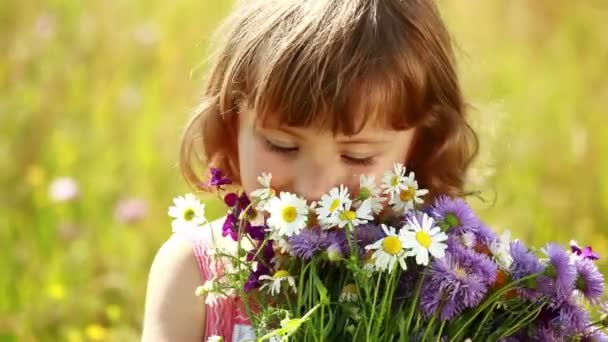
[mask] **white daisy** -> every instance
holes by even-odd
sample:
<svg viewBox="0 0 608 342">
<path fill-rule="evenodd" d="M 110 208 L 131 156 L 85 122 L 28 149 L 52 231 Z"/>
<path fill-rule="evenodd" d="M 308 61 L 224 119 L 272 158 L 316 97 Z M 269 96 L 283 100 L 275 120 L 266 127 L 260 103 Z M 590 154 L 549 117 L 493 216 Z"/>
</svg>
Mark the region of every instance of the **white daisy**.
<svg viewBox="0 0 608 342">
<path fill-rule="evenodd" d="M 406 240 L 404 244 L 404 248 L 409 248 L 413 249 L 407 254 L 411 256 L 416 256 L 416 262 L 420 265 L 428 265 L 429 261 L 429 253 L 436 258 L 440 258 L 444 256 L 447 245 L 443 241 L 447 240 L 447 235 L 441 231 L 439 227 L 435 226 L 435 221 L 424 212 L 422 215 L 422 222 L 420 222 L 416 216 L 409 218 L 401 230 L 404 234 Z"/>
<path fill-rule="evenodd" d="M 293 194 L 285 192 L 281 192 L 279 197 L 272 197 L 266 206 L 266 210 L 271 214 L 267 221 L 268 226 L 277 232 L 279 236 L 286 236 L 288 237 L 297 234 L 305 227 L 307 223 L 308 207 L 305 200 L 302 199 Z"/>
<path fill-rule="evenodd" d="M 205 213 L 205 204 L 201 203 L 192 193 L 188 193 L 188 194 L 174 198 L 174 206 L 171 206 L 168 211 L 168 216 L 175 218 L 172 222 L 172 232 L 182 232 L 190 229 L 199 227 L 206 222 Z"/>
<path fill-rule="evenodd" d="M 510 251 L 510 245 L 511 239 L 509 230 L 505 230 L 501 235 L 498 240 L 492 241 L 488 246 L 493 256 L 493 258 L 501 270 L 509 270 L 513 261 Z"/>
<path fill-rule="evenodd" d="M 401 163 L 395 163 L 394 167 L 392 172 L 389 171 L 385 173 L 382 183 L 382 188 L 384 189 L 384 193 L 390 195 L 397 194 L 403 189 L 405 189 L 405 176 L 406 170 L 405 166 Z"/>
<path fill-rule="evenodd" d="M 344 209 L 331 216 L 322 222 L 323 228 L 328 228 L 333 226 L 337 226 L 340 228 L 342 228 L 348 224 L 350 224 L 354 227 L 358 226 L 358 225 L 367 223 L 369 221 L 373 220 L 371 205 L 370 201 L 367 200 L 362 202 L 362 203 L 356 211 L 352 211 L 350 202 L 346 204 Z"/>
<path fill-rule="evenodd" d="M 375 176 L 360 175 L 360 183 L 359 192 L 355 206 L 358 207 L 362 204 L 363 201 L 368 200 L 370 201 L 371 207 L 374 214 L 378 214 L 382 211 L 384 198 L 380 196 L 381 191 L 377 186 L 375 180 Z"/>
<path fill-rule="evenodd" d="M 268 288 L 268 292 L 273 296 L 274 296 L 280 293 L 283 281 L 287 282 L 292 289 L 295 294 L 297 292 L 296 288 L 295 281 L 294 277 L 290 275 L 288 271 L 284 270 L 278 270 L 273 276 L 263 275 L 260 276 L 259 279 L 266 282 L 260 287 L 260 290 L 263 290 L 264 288 Z"/>
<path fill-rule="evenodd" d="M 406 236 L 404 234 L 405 230 L 403 229 L 397 234 L 394 227 L 387 226 L 382 223 L 382 228 L 386 235 L 384 238 L 378 240 L 372 244 L 365 247 L 368 250 L 375 250 L 372 256 L 375 268 L 380 271 L 388 270 L 390 274 L 398 261 L 403 270 L 407 270 L 407 266 L 405 260 L 408 255 L 405 249 Z"/>
<path fill-rule="evenodd" d="M 358 293 L 358 289 L 356 285 L 352 283 L 349 283 L 342 288 L 339 298 L 339 302 L 355 302 L 359 299 Z"/>
<path fill-rule="evenodd" d="M 319 221 L 323 224 L 327 219 L 336 214 L 344 209 L 347 205 L 350 206 L 352 202 L 349 195 L 348 190 L 343 184 L 339 188 L 337 187 L 331 189 L 328 194 L 322 195 L 321 200 L 319 206 L 316 210 L 318 217 Z"/>
<path fill-rule="evenodd" d="M 426 195 L 429 191 L 426 189 L 419 189 L 418 183 L 415 179 L 415 175 L 414 172 L 410 172 L 407 177 L 403 178 L 402 187 L 398 192 L 391 193 L 389 203 L 393 208 L 394 211 L 400 213 L 406 212 L 414 208 L 415 204 L 423 203 L 423 200 L 419 197 Z"/>
<path fill-rule="evenodd" d="M 275 190 L 271 189 L 270 185 L 272 177 L 270 173 L 263 172 L 262 175 L 257 177 L 257 179 L 262 188 L 253 191 L 250 195 L 253 201 L 257 201 L 256 207 L 260 210 L 264 208 L 265 204 L 275 195 Z"/>
<path fill-rule="evenodd" d="M 224 290 L 225 294 L 219 289 L 217 287 L 217 282 L 216 278 L 211 278 L 213 279 L 208 280 L 202 285 L 197 287 L 195 291 L 195 295 L 199 297 L 205 296 L 205 303 L 208 305 L 213 306 L 221 299 L 226 298 L 235 294 L 233 289 Z"/>
<path fill-rule="evenodd" d="M 222 336 L 214 335 L 212 336 L 210 336 L 207 340 L 207 342 L 224 342 L 224 338 Z"/>
</svg>

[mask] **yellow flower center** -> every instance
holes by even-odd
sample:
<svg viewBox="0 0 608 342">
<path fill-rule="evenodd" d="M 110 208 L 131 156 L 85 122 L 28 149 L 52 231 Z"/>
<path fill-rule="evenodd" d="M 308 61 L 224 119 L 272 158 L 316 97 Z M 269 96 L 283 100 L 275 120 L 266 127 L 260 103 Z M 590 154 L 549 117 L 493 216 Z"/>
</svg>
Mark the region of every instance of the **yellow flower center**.
<svg viewBox="0 0 608 342">
<path fill-rule="evenodd" d="M 340 218 L 345 221 L 352 221 L 356 218 L 356 214 L 355 212 L 350 210 L 345 210 L 347 211 L 342 211 L 340 214 Z"/>
<path fill-rule="evenodd" d="M 286 206 L 282 211 L 282 217 L 285 222 L 290 223 L 294 221 L 296 219 L 297 215 L 297 211 L 295 207 L 293 206 Z"/>
<path fill-rule="evenodd" d="M 384 238 L 383 243 L 383 250 L 388 253 L 394 255 L 395 255 L 399 254 L 402 250 L 402 245 L 400 239 L 396 236 L 388 236 Z"/>
<path fill-rule="evenodd" d="M 401 190 L 399 195 L 400 199 L 402 202 L 406 202 L 410 201 L 414 198 L 415 194 L 415 189 L 411 187 L 408 187 L 407 189 Z"/>
<path fill-rule="evenodd" d="M 456 268 L 455 266 L 454 272 L 459 279 L 463 279 L 466 278 L 467 274 L 465 270 L 457 266 Z"/>
<path fill-rule="evenodd" d="M 185 210 L 183 214 L 183 218 L 187 221 L 191 221 L 194 218 L 195 214 L 194 210 L 191 208 L 189 208 Z"/>
<path fill-rule="evenodd" d="M 284 278 L 289 276 L 289 275 L 288 271 L 284 270 L 278 270 L 273 276 L 274 279 L 279 279 Z"/>
<path fill-rule="evenodd" d="M 338 199 L 334 199 L 334 200 L 331 204 L 329 208 L 329 212 L 333 212 L 337 209 L 340 204 L 340 200 Z"/>
<path fill-rule="evenodd" d="M 416 239 L 419 244 L 428 249 L 430 246 L 432 242 L 431 238 L 429 234 L 423 231 L 420 231 L 416 233 Z"/>
<path fill-rule="evenodd" d="M 400 183 L 400 180 L 398 176 L 396 175 L 394 175 L 391 179 L 391 186 L 395 187 L 396 186 Z"/>
</svg>

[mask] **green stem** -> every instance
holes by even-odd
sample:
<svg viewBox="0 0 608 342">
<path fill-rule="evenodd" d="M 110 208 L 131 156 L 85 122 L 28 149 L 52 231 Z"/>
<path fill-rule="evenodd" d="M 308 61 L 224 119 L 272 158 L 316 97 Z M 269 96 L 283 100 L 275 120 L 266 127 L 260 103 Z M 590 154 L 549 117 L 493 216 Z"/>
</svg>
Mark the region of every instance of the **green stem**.
<svg viewBox="0 0 608 342">
<path fill-rule="evenodd" d="M 371 326 L 376 310 L 376 304 L 381 277 L 379 273 L 377 276 L 377 282 L 376 287 L 374 293 L 374 298 L 373 300 L 371 309 L 372 309 L 371 315 L 369 320 L 367 323 L 366 321 L 367 325 L 366 333 L 367 341 L 370 341 Z"/>
<path fill-rule="evenodd" d="M 477 309 L 467 321 L 460 328 L 452 338 L 452 339 L 456 340 L 460 335 L 464 333 L 469 324 L 471 324 L 476 317 L 484 310 L 490 305 L 492 304 L 505 293 L 515 287 L 516 285 L 529 279 L 532 279 L 542 274 L 544 272 L 539 272 L 519 279 L 508 284 L 501 288 L 492 295 L 486 299 L 483 303 L 479 305 Z"/>
<path fill-rule="evenodd" d="M 447 321 L 442 321 L 438 334 L 436 340 L 436 342 L 441 342 L 441 339 L 442 335 L 446 322 Z"/>
<path fill-rule="evenodd" d="M 411 302 L 406 322 L 405 334 L 409 334 L 411 324 L 413 316 L 415 311 L 421 289 L 423 282 L 423 280 L 426 274 L 426 268 L 424 272 L 423 272 L 418 280 L 418 285 L 417 283 L 415 294 L 414 292 L 414 297 Z"/>
</svg>

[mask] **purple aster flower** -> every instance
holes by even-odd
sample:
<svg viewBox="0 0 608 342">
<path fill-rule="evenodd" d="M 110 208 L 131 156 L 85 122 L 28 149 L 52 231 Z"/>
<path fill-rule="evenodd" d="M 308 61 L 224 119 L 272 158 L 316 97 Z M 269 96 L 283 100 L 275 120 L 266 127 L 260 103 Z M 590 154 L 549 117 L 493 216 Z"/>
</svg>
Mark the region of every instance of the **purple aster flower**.
<svg viewBox="0 0 608 342">
<path fill-rule="evenodd" d="M 221 169 L 215 168 L 210 168 L 210 172 L 211 176 L 209 182 L 206 184 L 209 186 L 213 186 L 220 187 L 223 185 L 231 184 L 232 180 L 224 175 L 224 173 Z"/>
<path fill-rule="evenodd" d="M 436 199 L 430 211 L 435 219 L 446 227 L 449 231 L 453 230 L 459 233 L 463 233 L 467 231 L 473 231 L 483 224 L 466 202 L 460 198 L 450 198 L 452 197 L 442 195 Z"/>
<path fill-rule="evenodd" d="M 487 293 L 489 285 L 494 280 L 486 278 L 489 273 L 495 277 L 497 268 L 488 258 L 467 249 L 463 248 L 456 251 L 446 252 L 445 256 L 434 261 L 423 286 L 421 298 L 421 307 L 427 317 L 432 315 L 442 306 L 439 316 L 440 320 L 449 320 L 456 316 L 466 309 L 478 305 Z"/>
<path fill-rule="evenodd" d="M 570 262 L 569 256 L 563 248 L 556 244 L 550 242 L 544 250 L 549 259 L 549 263 L 545 269 L 544 274 L 538 277 L 537 281 L 539 290 L 543 293 L 557 300 L 562 300 L 570 297 L 574 289 L 574 284 L 577 276 L 576 269 Z"/>
<path fill-rule="evenodd" d="M 582 342 L 608 342 L 608 335 L 606 335 L 603 331 L 599 329 L 594 327 L 590 327 L 587 332 L 584 333 L 581 339 Z"/>
<path fill-rule="evenodd" d="M 598 269 L 597 265 L 591 259 L 580 259 L 575 262 L 577 277 L 575 283 L 575 287 L 589 302 L 594 304 L 599 302 L 603 294 L 605 289 L 604 276 Z"/>
<path fill-rule="evenodd" d="M 597 260 L 599 259 L 599 255 L 592 250 L 591 246 L 587 246 L 582 249 L 579 247 L 575 241 L 571 241 L 570 243 L 571 251 L 576 255 L 584 259 Z"/>
<path fill-rule="evenodd" d="M 541 313 L 537 319 L 541 326 L 545 326 L 550 328 L 558 333 L 562 339 L 584 333 L 590 324 L 588 312 L 582 307 L 575 303 L 573 296 L 560 302 L 552 303 L 540 312 Z"/>
<path fill-rule="evenodd" d="M 510 251 L 513 258 L 513 262 L 511 266 L 510 275 L 513 280 L 517 280 L 527 276 L 541 272 L 545 269 L 543 266 L 535 255 L 530 252 L 525 245 L 519 241 L 513 241 L 510 245 Z M 538 293 L 536 291 L 536 279 L 532 279 L 519 286 L 523 287 L 518 289 L 518 293 L 523 297 L 527 299 L 534 299 L 538 297 Z"/>
<path fill-rule="evenodd" d="M 560 333 L 560 332 L 546 325 L 542 325 L 535 328 L 530 336 L 530 340 L 536 342 L 557 342 L 562 341 L 563 336 Z"/>
</svg>

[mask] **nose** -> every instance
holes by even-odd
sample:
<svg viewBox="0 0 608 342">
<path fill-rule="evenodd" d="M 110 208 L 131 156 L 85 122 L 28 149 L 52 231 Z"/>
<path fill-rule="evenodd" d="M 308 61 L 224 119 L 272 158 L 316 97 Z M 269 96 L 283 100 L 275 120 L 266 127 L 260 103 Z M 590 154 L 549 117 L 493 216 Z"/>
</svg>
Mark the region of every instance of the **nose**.
<svg viewBox="0 0 608 342">
<path fill-rule="evenodd" d="M 318 163 L 314 165 L 303 165 L 297 168 L 294 176 L 292 186 L 295 193 L 309 201 L 319 201 L 323 194 L 325 194 L 333 187 L 340 185 L 342 180 L 341 170 L 337 167 L 327 164 Z"/>
</svg>

